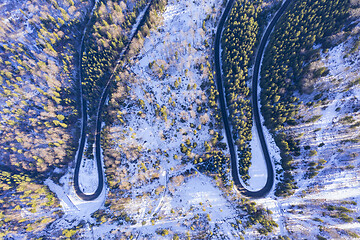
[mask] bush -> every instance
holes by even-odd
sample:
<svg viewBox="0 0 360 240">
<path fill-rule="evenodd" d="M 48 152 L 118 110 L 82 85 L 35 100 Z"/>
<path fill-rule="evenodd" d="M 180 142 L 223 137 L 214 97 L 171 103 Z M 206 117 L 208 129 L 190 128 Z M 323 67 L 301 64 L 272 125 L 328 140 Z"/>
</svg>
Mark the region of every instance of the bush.
<svg viewBox="0 0 360 240">
<path fill-rule="evenodd" d="M 329 71 L 329 69 L 325 67 L 321 67 L 323 68 L 320 68 L 316 70 L 315 70 L 313 74 L 315 78 L 323 77 L 324 76 L 328 75 Z"/>
<path fill-rule="evenodd" d="M 317 151 L 315 150 L 311 150 L 309 154 L 310 157 L 315 156 L 317 155 Z"/>
<path fill-rule="evenodd" d="M 328 239 L 319 235 L 317 235 L 317 239 L 320 240 L 326 240 Z"/>
</svg>

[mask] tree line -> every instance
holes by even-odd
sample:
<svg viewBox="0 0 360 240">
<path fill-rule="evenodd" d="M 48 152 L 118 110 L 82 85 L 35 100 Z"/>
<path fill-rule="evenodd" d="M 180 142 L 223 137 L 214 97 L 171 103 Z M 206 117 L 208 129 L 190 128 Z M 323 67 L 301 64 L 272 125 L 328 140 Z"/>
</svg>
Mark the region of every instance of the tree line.
<svg viewBox="0 0 360 240">
<path fill-rule="evenodd" d="M 261 73 L 261 99 L 262 111 L 265 121 L 266 126 L 276 135 L 275 140 L 281 151 L 281 162 L 284 172 L 283 178 L 276 188 L 276 195 L 281 196 L 291 195 L 296 187 L 291 171 L 294 167 L 292 165 L 293 159 L 292 155 L 299 155 L 300 151 L 297 140 L 283 132 L 282 129 L 286 126 L 296 125 L 296 118 L 299 106 L 299 99 L 293 95 L 297 91 L 302 91 L 303 77 L 304 73 L 308 70 L 308 64 L 314 55 L 313 46 L 316 43 L 325 43 L 324 38 L 339 31 L 343 25 L 348 15 L 349 1 L 335 0 L 298 0 L 291 4 L 288 11 L 282 16 L 273 33 L 265 53 Z"/>
<path fill-rule="evenodd" d="M 109 95 L 110 100 L 108 105 L 105 110 L 107 115 L 105 121 L 107 126 L 103 129 L 101 145 L 104 152 L 104 157 L 105 173 L 109 187 L 108 199 L 106 203 L 110 210 L 104 211 L 98 214 L 99 218 L 105 218 L 106 216 L 108 222 L 115 222 L 123 224 L 126 222 L 130 223 L 134 221 L 124 212 L 123 205 L 119 200 L 119 196 L 123 193 L 119 186 L 122 185 L 131 188 L 131 183 L 119 182 L 123 173 L 119 168 L 119 163 L 127 157 L 125 153 L 117 150 L 118 145 L 112 138 L 109 127 L 113 124 L 117 124 L 121 125 L 125 124 L 126 120 L 119 109 L 128 100 L 130 89 L 128 83 L 133 76 L 131 76 L 126 68 L 119 67 L 114 74 L 115 78 Z M 167 0 L 154 0 L 149 7 L 149 9 L 144 17 L 144 21 L 140 22 L 140 27 L 138 32 L 133 39 L 121 60 L 123 62 L 127 61 L 136 55 L 140 48 L 144 39 L 156 25 L 159 20 L 159 13 L 165 10 Z M 166 108 L 160 106 L 157 108 L 159 116 L 165 119 L 167 118 L 166 112 Z M 131 151 L 133 155 L 138 155 L 142 148 L 135 148 Z M 139 106 L 143 106 L 144 102 L 140 100 L 138 103 Z M 141 164 L 144 171 L 146 171 L 146 168 L 145 164 Z M 164 151 L 165 156 L 169 155 Z M 156 179 L 158 177 L 154 177 L 152 180 Z M 116 212 L 115 216 L 112 212 Z"/>
<path fill-rule="evenodd" d="M 84 53 L 82 59 L 82 64 L 81 68 L 83 75 L 82 83 L 85 97 L 86 98 L 90 115 L 95 112 L 102 92 L 117 63 L 121 52 L 128 42 L 129 41 L 128 36 L 132 26 L 135 22 L 138 15 L 146 3 L 146 0 L 137 1 L 135 7 L 134 6 L 130 12 L 130 6 L 125 6 L 121 7 L 116 1 L 109 0 L 107 1 L 101 1 L 98 6 L 91 21 L 91 25 L 92 27 L 86 37 Z"/>
</svg>

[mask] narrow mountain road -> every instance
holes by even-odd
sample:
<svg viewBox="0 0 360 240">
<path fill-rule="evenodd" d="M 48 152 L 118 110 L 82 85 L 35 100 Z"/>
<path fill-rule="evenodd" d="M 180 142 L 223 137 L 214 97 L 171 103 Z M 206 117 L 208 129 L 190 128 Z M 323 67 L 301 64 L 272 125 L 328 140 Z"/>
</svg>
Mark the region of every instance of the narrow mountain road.
<svg viewBox="0 0 360 240">
<path fill-rule="evenodd" d="M 150 7 L 153 2 L 152 0 L 148 5 L 145 11 L 129 41 L 126 45 L 124 49 L 120 54 L 119 60 L 117 62 L 112 74 L 109 78 L 103 91 L 100 99 L 97 111 L 96 119 L 95 142 L 95 156 L 97 168 L 98 178 L 98 184 L 97 188 L 94 193 L 90 194 L 86 194 L 80 189 L 79 182 L 79 174 L 81 163 L 83 156 L 84 149 L 86 137 L 87 115 L 87 105 L 85 99 L 83 98 L 82 81 L 82 74 L 80 69 L 80 89 L 82 110 L 82 125 L 81 132 L 80 143 L 78 151 L 76 158 L 76 162 L 74 174 L 74 186 L 75 192 L 80 199 L 87 201 L 95 200 L 101 193 L 104 187 L 104 175 L 101 154 L 101 115 L 103 108 L 105 102 L 109 92 L 109 87 L 115 73 L 116 73 L 122 58 L 124 56 L 128 53 L 131 42 L 143 25 L 150 10 Z M 92 16 L 98 2 L 97 0 L 93 9 L 89 20 L 84 31 L 84 33 L 81 44 L 81 52 L 80 56 L 79 63 L 80 68 L 82 63 L 82 55 L 84 51 L 84 37 L 91 21 Z"/>
<path fill-rule="evenodd" d="M 260 119 L 260 114 L 259 110 L 257 89 L 258 89 L 258 81 L 262 56 L 263 56 L 266 44 L 274 27 L 292 0 L 286 0 L 280 8 L 268 26 L 262 38 L 256 55 L 253 75 L 252 84 L 252 102 L 253 112 L 256 128 L 257 128 L 260 141 L 267 168 L 267 178 L 265 186 L 261 189 L 257 191 L 251 191 L 246 189 L 241 183 L 238 170 L 237 155 L 235 149 L 234 142 L 232 137 L 227 109 L 226 100 L 224 91 L 222 74 L 220 60 L 221 62 L 220 48 L 222 32 L 227 18 L 235 0 L 229 0 L 229 1 L 221 18 L 216 32 L 215 41 L 215 67 L 220 106 L 230 153 L 231 163 L 231 170 L 234 183 L 237 189 L 246 196 L 254 198 L 260 198 L 266 196 L 272 188 L 274 183 L 274 171 L 273 167 L 264 135 L 262 125 Z"/>
<path fill-rule="evenodd" d="M 81 130 L 80 141 L 78 151 L 76 157 L 76 162 L 74 174 L 74 186 L 75 192 L 80 199 L 89 201 L 96 199 L 101 193 L 103 188 L 104 180 L 103 176 L 102 167 L 98 168 L 100 167 L 97 160 L 98 175 L 99 182 L 96 191 L 92 194 L 86 194 L 82 192 L 79 186 L 79 173 L 81 162 L 83 155 L 86 137 L 87 115 L 87 105 L 85 99 L 83 98 L 82 81 L 83 79 L 81 65 L 82 67 L 82 60 L 84 49 L 84 45 L 85 37 L 87 34 L 88 29 L 95 10 L 96 10 L 99 0 L 96 0 L 88 21 L 85 27 L 81 41 L 81 44 L 79 58 L 79 77 L 80 81 L 79 85 L 81 105 L 81 111 L 82 119 Z M 100 161 L 100 166 L 102 166 L 101 163 Z"/>
</svg>

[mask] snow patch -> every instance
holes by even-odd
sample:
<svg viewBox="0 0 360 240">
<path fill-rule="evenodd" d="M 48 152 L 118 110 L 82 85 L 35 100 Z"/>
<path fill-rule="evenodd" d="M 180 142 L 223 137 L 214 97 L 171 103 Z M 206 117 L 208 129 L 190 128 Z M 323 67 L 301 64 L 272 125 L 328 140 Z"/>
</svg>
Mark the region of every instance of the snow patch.
<svg viewBox="0 0 360 240">
<path fill-rule="evenodd" d="M 252 129 L 252 139 L 250 143 L 251 147 L 252 158 L 251 161 L 251 165 L 249 169 L 249 174 L 250 178 L 248 182 L 249 186 L 246 188 L 249 190 L 254 191 L 262 189 L 265 185 L 267 180 L 267 169 L 265 160 L 262 149 L 261 144 L 255 124 L 253 124 Z"/>
</svg>

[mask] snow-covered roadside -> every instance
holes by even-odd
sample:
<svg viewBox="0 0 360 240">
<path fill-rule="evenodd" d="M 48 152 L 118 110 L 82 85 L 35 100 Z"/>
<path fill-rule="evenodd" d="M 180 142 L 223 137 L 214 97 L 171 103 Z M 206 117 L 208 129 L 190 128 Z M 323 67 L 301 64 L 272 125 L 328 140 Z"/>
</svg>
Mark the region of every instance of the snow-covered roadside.
<svg viewBox="0 0 360 240">
<path fill-rule="evenodd" d="M 248 182 L 249 183 L 248 190 L 254 191 L 262 189 L 265 185 L 267 180 L 267 169 L 266 164 L 258 134 L 255 124 L 254 124 L 252 128 L 252 141 L 250 142 L 251 148 L 252 157 L 251 161 L 251 165 L 249 169 L 249 174 L 250 178 Z"/>
<path fill-rule="evenodd" d="M 261 87 L 260 88 L 261 74 L 261 68 L 263 61 L 264 53 L 261 58 L 260 64 L 260 68 L 258 77 L 257 90 L 257 95 L 259 110 L 260 121 L 261 123 L 264 136 L 272 162 L 275 172 L 275 173 L 280 170 L 282 169 L 280 165 L 281 160 L 280 151 L 280 150 L 276 144 L 274 139 L 270 132 L 265 125 L 265 120 L 261 112 L 261 107 L 262 107 L 260 99 Z M 253 67 L 249 69 L 249 76 L 253 76 Z M 259 138 L 257 132 L 258 131 L 254 132 L 254 128 L 252 129 L 253 139 L 256 133 L 257 138 Z M 274 185 L 275 187 L 278 182 L 278 179 L 274 173 L 275 178 Z M 269 42 L 268 40 L 267 42 L 264 49 L 266 49 Z M 265 33 L 268 26 L 264 29 L 264 33 Z M 270 25 L 271 19 L 270 18 L 268 25 L 269 23 Z M 261 151 L 262 153 L 262 149 L 258 149 Z M 275 16 L 275 14 L 272 16 L 271 17 Z M 265 162 L 265 159 L 262 160 Z M 255 56 L 257 53 L 256 51 Z M 272 195 L 272 193 L 269 194 Z M 254 150 L 257 151 L 259 150 Z"/>
<path fill-rule="evenodd" d="M 70 172 L 62 177 L 60 180 L 61 186 L 55 184 L 52 180 L 48 179 L 44 182 L 54 194 L 55 193 L 58 198 L 65 213 L 65 215 L 60 219 L 51 224 L 51 229 L 69 229 L 75 227 L 83 223 L 87 224 L 83 226 L 84 230 L 82 237 L 85 239 L 99 239 L 97 238 L 112 239 L 111 231 L 117 228 L 117 225 L 111 224 L 104 224 L 99 227 L 96 225 L 96 221 L 91 215 L 97 210 L 104 206 L 104 202 L 106 197 L 106 192 L 105 187 L 97 199 L 90 201 L 84 201 L 78 198 L 72 186 L 72 177 L 70 177 L 74 174 Z"/>
<path fill-rule="evenodd" d="M 80 221 L 84 219 L 90 221 L 91 217 L 90 216 L 91 214 L 102 206 L 105 200 L 105 187 L 99 197 L 93 201 L 84 201 L 78 198 L 76 194 L 72 185 L 72 177 L 73 173 L 71 171 L 65 175 L 60 179 L 60 183 L 62 186 L 55 184 L 52 180 L 48 179 L 44 182 L 49 188 L 49 189 L 54 192 L 59 199 L 65 213 L 65 218 L 70 219 L 76 219 Z"/>
<path fill-rule="evenodd" d="M 86 194 L 91 194 L 95 192 L 97 188 L 99 181 L 98 176 L 97 167 L 95 159 L 83 159 L 80 167 L 79 174 L 79 186 L 81 191 Z"/>
<path fill-rule="evenodd" d="M 98 198 L 92 201 L 84 201 L 78 198 L 74 190 L 72 182 L 73 171 L 70 171 L 60 179 L 60 186 L 55 184 L 52 180 L 48 179 L 44 182 L 49 188 L 53 192 L 54 192 L 59 200 L 65 214 L 63 217 L 56 221 L 51 225 L 50 229 L 68 229 L 73 228 L 77 226 L 85 221 L 86 225 L 82 226 L 87 230 L 84 231 L 83 236 L 86 239 L 98 239 L 99 237 L 103 238 L 110 239 L 111 235 L 109 233 L 118 226 L 111 224 L 103 224 L 99 229 L 96 225 L 91 228 L 89 227 L 95 224 L 96 220 L 91 216 L 94 212 L 104 206 L 106 195 L 106 188 L 104 188 Z"/>
</svg>

